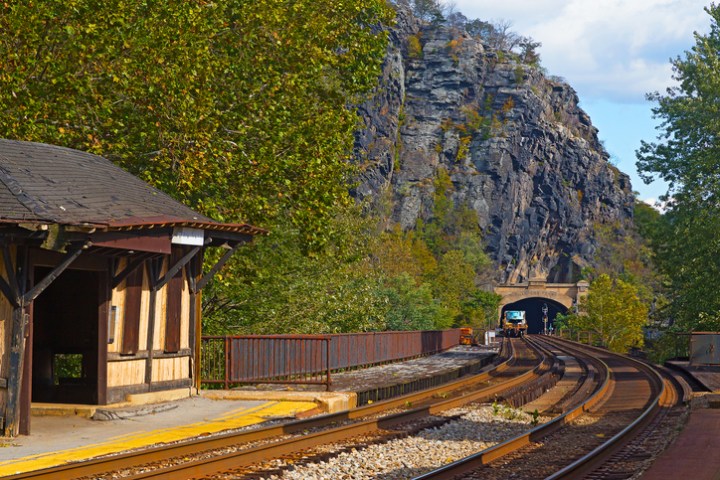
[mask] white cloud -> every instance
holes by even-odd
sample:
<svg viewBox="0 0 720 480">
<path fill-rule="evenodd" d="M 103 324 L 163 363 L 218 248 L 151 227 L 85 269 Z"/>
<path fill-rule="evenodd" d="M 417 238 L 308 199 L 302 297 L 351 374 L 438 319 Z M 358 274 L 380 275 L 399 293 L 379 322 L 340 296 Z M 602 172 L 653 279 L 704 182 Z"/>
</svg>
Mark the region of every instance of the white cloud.
<svg viewBox="0 0 720 480">
<path fill-rule="evenodd" d="M 694 43 L 693 30 L 706 31 L 711 19 L 703 10 L 707 0 L 523 0 L 455 0 L 456 8 L 469 18 L 479 18 L 483 20 L 506 20 L 512 22 L 514 30 L 521 35 L 530 36 L 543 44 L 540 50 L 543 64 L 551 74 L 563 76 L 586 98 L 605 98 L 617 101 L 642 101 L 644 94 L 651 91 L 664 90 L 671 82 L 670 58 L 680 55 Z"/>
<path fill-rule="evenodd" d="M 672 201 L 661 201 L 655 198 L 647 198 L 640 201 L 652 207 L 656 210 L 661 213 L 665 213 L 668 209 L 669 203 Z"/>
</svg>

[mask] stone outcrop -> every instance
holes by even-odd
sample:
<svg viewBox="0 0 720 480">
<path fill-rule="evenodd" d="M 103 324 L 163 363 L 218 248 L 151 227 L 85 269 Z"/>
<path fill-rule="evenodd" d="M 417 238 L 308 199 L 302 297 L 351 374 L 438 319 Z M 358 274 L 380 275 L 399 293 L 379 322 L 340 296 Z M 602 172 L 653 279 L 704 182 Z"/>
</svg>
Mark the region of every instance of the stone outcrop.
<svg viewBox="0 0 720 480">
<path fill-rule="evenodd" d="M 632 218 L 633 198 L 629 178 L 608 162 L 608 157 L 587 114 L 579 108 L 576 92 L 563 81 L 546 77 L 539 69 L 522 63 L 513 53 L 494 50 L 456 27 L 423 24 L 408 14 L 399 14 L 397 25 L 390 31 L 390 43 L 380 85 L 374 99 L 359 108 L 367 127 L 357 135 L 356 157 L 363 170 L 354 194 L 359 198 L 377 198 L 390 187 L 393 201 L 392 219 L 406 229 L 413 228 L 419 219 L 427 220 L 432 215 L 434 180 L 442 168 L 448 172 L 453 184 L 452 197 L 455 204 L 468 206 L 476 211 L 487 250 L 498 266 L 497 282 L 518 282 L 541 276 L 552 282 L 576 281 L 582 267 L 592 266 L 596 243 L 592 228 L 599 223 L 625 221 Z"/>
</svg>

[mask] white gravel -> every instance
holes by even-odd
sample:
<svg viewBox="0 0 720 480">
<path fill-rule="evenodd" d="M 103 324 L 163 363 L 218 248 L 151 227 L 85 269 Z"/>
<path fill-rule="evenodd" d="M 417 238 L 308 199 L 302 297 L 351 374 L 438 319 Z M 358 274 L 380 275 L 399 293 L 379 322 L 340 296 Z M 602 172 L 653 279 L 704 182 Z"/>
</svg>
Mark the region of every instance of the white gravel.
<svg viewBox="0 0 720 480">
<path fill-rule="evenodd" d="M 312 480 L 371 479 L 381 476 L 384 480 L 395 479 L 407 479 L 485 449 L 495 444 L 529 430 L 533 417 L 520 411 L 497 405 L 476 405 L 443 412 L 443 416 L 453 416 L 462 415 L 459 419 L 436 428 L 426 429 L 413 436 L 393 440 L 383 444 L 374 444 L 360 450 L 352 449 L 324 462 L 296 466 L 281 476 L 273 475 L 264 480 L 289 479 Z"/>
</svg>

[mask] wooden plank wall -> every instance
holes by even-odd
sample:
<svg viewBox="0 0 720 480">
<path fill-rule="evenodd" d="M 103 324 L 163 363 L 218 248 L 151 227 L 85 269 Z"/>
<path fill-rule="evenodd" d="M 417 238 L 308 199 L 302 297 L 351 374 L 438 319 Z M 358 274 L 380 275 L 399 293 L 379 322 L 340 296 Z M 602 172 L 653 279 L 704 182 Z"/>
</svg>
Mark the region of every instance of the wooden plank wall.
<svg viewBox="0 0 720 480">
<path fill-rule="evenodd" d="M 114 333 L 115 342 L 108 345 L 108 352 L 115 355 L 108 362 L 108 388 L 140 385 L 144 384 L 144 373 L 148 355 L 147 349 L 148 320 L 150 316 L 150 295 L 148 271 L 144 268 L 141 302 L 141 314 L 139 328 L 139 348 L 135 355 L 121 355 L 125 313 L 126 287 L 127 281 L 123 281 L 112 293 L 112 305 L 117 307 L 117 319 Z M 187 281 L 182 281 L 182 306 L 180 348 L 184 355 L 168 358 L 164 354 L 168 284 L 157 292 L 154 321 L 153 355 L 160 358 L 154 358 L 152 368 L 152 382 L 168 382 L 190 378 L 190 358 L 187 352 L 190 347 L 189 343 L 190 313 L 190 295 Z M 168 261 L 165 260 L 160 276 L 164 276 L 168 269 Z M 127 263 L 123 259 L 117 270 L 121 272 Z"/>
<path fill-rule="evenodd" d="M 175 357 L 173 358 L 157 358 L 153 360 L 152 382 L 165 382 L 180 379 L 189 378 L 190 374 L 188 357 Z"/>
<path fill-rule="evenodd" d="M 112 361 L 108 362 L 108 387 L 114 387 L 136 385 L 144 383 L 146 359 L 139 360 L 119 361 Z"/>
</svg>

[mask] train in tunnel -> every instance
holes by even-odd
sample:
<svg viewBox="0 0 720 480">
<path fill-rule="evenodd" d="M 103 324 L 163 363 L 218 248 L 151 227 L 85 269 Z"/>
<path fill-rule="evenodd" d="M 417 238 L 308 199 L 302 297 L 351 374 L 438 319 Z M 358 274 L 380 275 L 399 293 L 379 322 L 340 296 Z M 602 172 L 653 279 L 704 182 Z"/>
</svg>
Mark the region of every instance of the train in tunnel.
<svg viewBox="0 0 720 480">
<path fill-rule="evenodd" d="M 506 337 L 521 337 L 527 333 L 528 324 L 527 324 L 525 316 L 526 312 L 519 310 L 509 310 L 504 312 L 504 316 L 502 325 L 503 333 Z"/>
<path fill-rule="evenodd" d="M 551 333 L 554 329 L 555 317 L 559 314 L 566 314 L 569 309 L 558 302 L 548 298 L 537 297 L 533 297 L 506 304 L 501 308 L 498 328 L 507 336 L 517 336 L 517 332 L 506 332 L 505 325 L 507 321 L 507 316 L 509 312 L 523 312 L 524 322 L 524 326 L 522 334 L 532 334 Z"/>
</svg>

